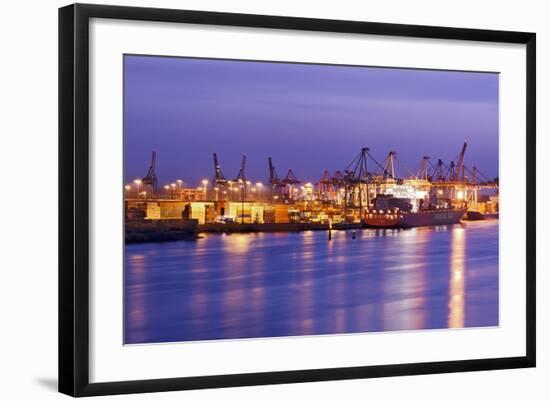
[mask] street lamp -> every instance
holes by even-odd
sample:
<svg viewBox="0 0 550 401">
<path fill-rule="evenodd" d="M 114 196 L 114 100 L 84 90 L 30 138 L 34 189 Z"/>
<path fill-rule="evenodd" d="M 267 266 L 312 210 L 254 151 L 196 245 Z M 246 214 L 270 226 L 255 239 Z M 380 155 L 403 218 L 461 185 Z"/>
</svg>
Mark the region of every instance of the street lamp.
<svg viewBox="0 0 550 401">
<path fill-rule="evenodd" d="M 248 187 L 252 184 L 251 181 L 247 180 L 248 181 L 245 181 L 243 186 L 244 188 L 244 194 L 243 194 L 246 201 L 247 194 L 247 191 Z"/>
<path fill-rule="evenodd" d="M 136 184 L 137 188 L 137 193 L 139 199 L 140 191 L 140 186 L 142 182 L 140 179 L 135 179 L 134 182 Z"/>
<path fill-rule="evenodd" d="M 244 224 L 244 210 L 245 194 L 246 182 L 243 183 L 242 180 L 239 180 L 240 184 L 241 183 L 240 187 L 241 193 L 241 224 Z"/>
<path fill-rule="evenodd" d="M 261 182 L 257 182 L 256 185 L 258 193 L 257 197 L 259 201 L 261 198 L 261 192 L 263 185 Z"/>
<path fill-rule="evenodd" d="M 207 198 L 207 189 L 208 181 L 207 179 L 203 179 L 202 181 L 204 194 L 204 200 L 208 199 Z"/>
</svg>

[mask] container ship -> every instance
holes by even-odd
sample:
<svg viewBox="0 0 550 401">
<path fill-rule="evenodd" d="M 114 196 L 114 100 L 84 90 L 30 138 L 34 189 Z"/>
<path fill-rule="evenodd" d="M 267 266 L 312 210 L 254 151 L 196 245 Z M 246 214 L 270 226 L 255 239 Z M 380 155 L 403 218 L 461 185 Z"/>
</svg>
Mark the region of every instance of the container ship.
<svg viewBox="0 0 550 401">
<path fill-rule="evenodd" d="M 370 211 L 364 220 L 366 227 L 403 228 L 407 228 L 424 226 L 458 224 L 466 212 L 466 208 L 463 209 L 447 209 L 425 210 L 413 212 L 393 211 Z"/>
<path fill-rule="evenodd" d="M 457 224 L 463 218 L 467 211 L 466 205 L 455 206 L 431 206 L 426 209 L 419 209 L 412 203 L 410 199 L 396 198 L 390 195 L 379 195 L 375 200 L 373 209 L 368 210 L 363 220 L 366 227 L 397 228 L 407 228 L 424 226 Z"/>
</svg>

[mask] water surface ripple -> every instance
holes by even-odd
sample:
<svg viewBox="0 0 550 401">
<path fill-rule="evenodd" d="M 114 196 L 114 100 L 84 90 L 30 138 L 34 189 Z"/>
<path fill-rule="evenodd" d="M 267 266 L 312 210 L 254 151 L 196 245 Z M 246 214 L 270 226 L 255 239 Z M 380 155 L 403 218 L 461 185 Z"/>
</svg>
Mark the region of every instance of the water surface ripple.
<svg viewBox="0 0 550 401">
<path fill-rule="evenodd" d="M 327 241 L 327 232 L 224 234 L 204 234 L 202 238 L 192 241 L 125 245 L 125 344 L 142 343 L 346 333 L 490 326 L 498 325 L 498 221 L 480 221 L 449 226 L 427 227 L 404 230 L 359 230 L 354 240 L 351 231 L 333 231 L 332 241 Z"/>
</svg>

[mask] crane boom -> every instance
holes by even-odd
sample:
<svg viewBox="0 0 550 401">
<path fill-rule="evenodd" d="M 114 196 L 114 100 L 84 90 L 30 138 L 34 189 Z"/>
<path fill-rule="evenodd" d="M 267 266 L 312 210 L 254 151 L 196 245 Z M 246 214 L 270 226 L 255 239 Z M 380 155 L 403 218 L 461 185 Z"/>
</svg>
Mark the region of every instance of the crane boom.
<svg viewBox="0 0 550 401">
<path fill-rule="evenodd" d="M 277 174 L 276 170 L 273 164 L 272 159 L 271 157 L 268 157 L 269 171 L 269 181 L 270 185 L 274 185 L 279 183 L 279 178 Z"/>
<path fill-rule="evenodd" d="M 217 183 L 226 181 L 226 180 L 221 170 L 221 167 L 218 160 L 217 153 L 213 153 L 213 158 L 215 170 L 215 177 L 214 181 L 217 182 Z"/>
<path fill-rule="evenodd" d="M 464 142 L 461 153 L 460 154 L 458 162 L 454 171 L 453 180 L 454 181 L 456 182 L 458 179 L 459 174 L 462 168 L 464 157 L 467 145 L 467 144 L 468 143 Z"/>
<path fill-rule="evenodd" d="M 244 153 L 242 156 L 240 169 L 235 181 L 239 181 L 240 180 L 244 182 L 245 180 L 246 182 L 245 175 L 246 160 L 246 156 Z"/>
</svg>

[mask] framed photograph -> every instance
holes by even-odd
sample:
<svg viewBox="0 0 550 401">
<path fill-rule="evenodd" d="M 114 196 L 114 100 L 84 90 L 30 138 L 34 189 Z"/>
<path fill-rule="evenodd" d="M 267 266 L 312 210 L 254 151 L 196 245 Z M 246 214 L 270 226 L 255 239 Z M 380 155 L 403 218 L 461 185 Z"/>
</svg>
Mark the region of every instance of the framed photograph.
<svg viewBox="0 0 550 401">
<path fill-rule="evenodd" d="M 535 360 L 535 34 L 531 33 L 256 15 L 77 4 L 59 9 L 59 391 L 74 396 L 82 396 L 533 367 Z"/>
</svg>

